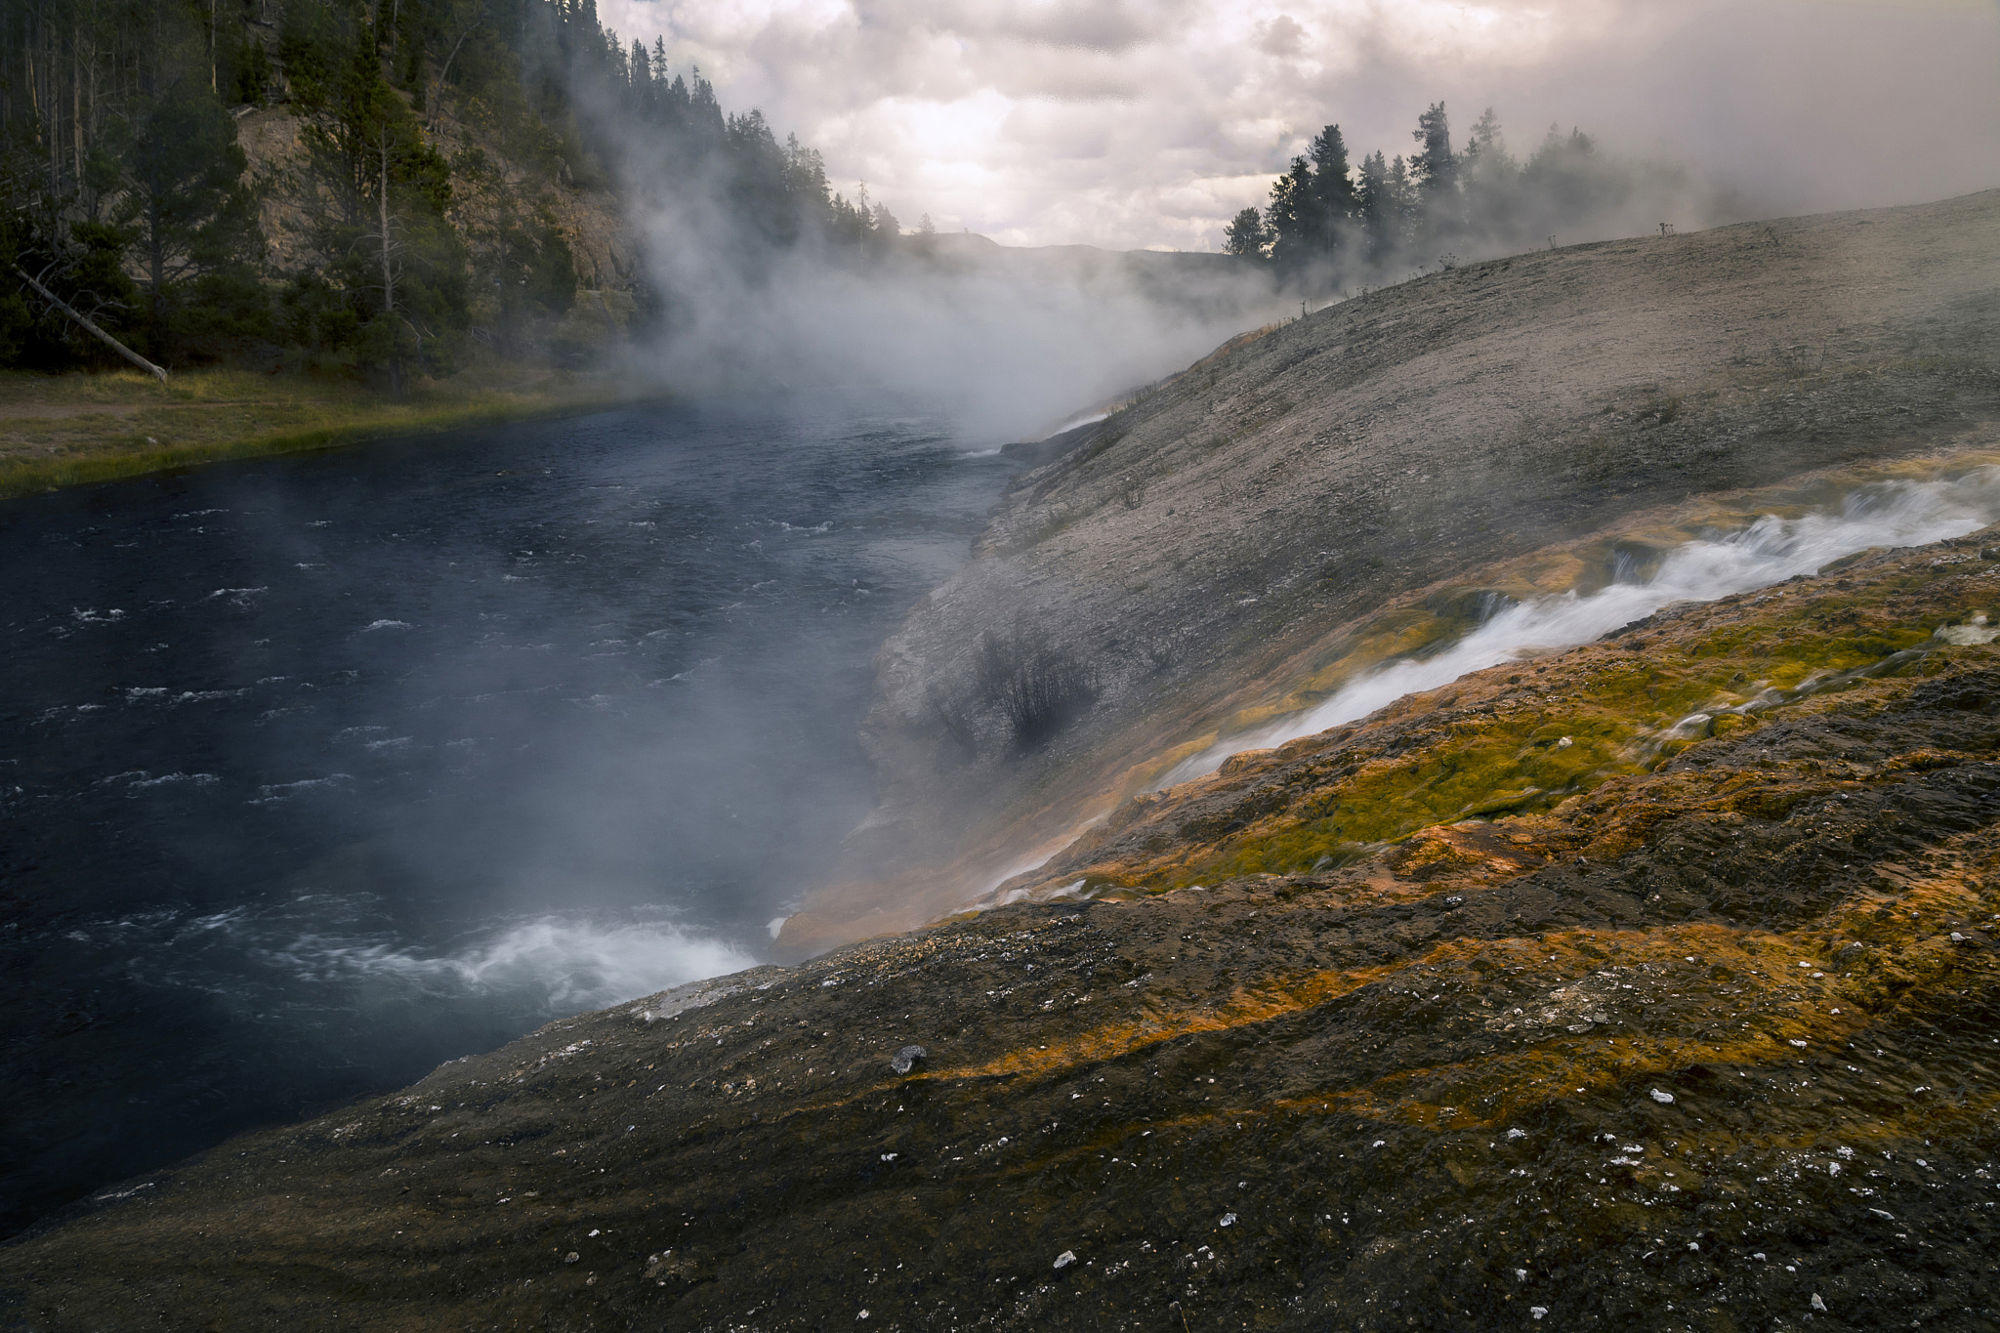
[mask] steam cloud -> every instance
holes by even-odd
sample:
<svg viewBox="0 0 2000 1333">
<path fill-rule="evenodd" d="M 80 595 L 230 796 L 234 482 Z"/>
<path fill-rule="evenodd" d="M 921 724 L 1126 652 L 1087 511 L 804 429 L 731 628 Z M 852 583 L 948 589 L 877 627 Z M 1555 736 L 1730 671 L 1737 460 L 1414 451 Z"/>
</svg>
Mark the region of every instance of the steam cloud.
<svg viewBox="0 0 2000 1333">
<path fill-rule="evenodd" d="M 1979 6 L 1578 3 L 1557 11 L 1505 1 L 1473 14 L 1317 0 L 1248 10 L 1197 0 L 1152 14 L 1110 2 L 1057 8 L 860 0 L 836 6 L 671 7 L 606 0 L 603 17 L 634 35 L 664 31 L 675 61 L 699 61 L 734 107 L 760 104 L 826 150 L 836 178 L 863 176 L 906 217 L 929 210 L 945 233 L 864 265 L 810 244 L 750 254 L 719 182 L 648 157 L 648 143 L 623 145 L 646 271 L 669 300 L 664 344 L 648 349 L 646 368 L 691 391 L 848 386 L 926 401 L 983 443 L 1028 436 L 1188 364 L 1234 334 L 1297 310 L 1261 273 L 1207 266 L 1196 254 L 1132 259 L 1079 247 L 1002 253 L 954 230 L 961 223 L 1013 244 L 1077 239 L 1212 252 L 1235 209 L 1265 202 L 1271 180 L 1323 122 L 1341 121 L 1352 153 L 1409 151 L 1415 112 L 1441 96 L 1451 108 L 1459 146 L 1482 107 L 1496 105 L 1515 157 L 1531 154 L 1551 122 L 1582 126 L 1616 163 L 1587 207 L 1521 207 L 1518 217 L 1429 248 L 1468 260 L 1540 245 L 1553 230 L 1563 243 L 1798 211 L 1933 198 L 2000 182 L 2000 101 L 1990 94 L 2000 51 L 2000 10 Z M 1410 252 L 1383 268 L 1334 274 L 1328 288 L 1398 281 L 1438 254 Z"/>
<path fill-rule="evenodd" d="M 726 182 L 669 174 L 636 150 L 627 160 L 647 276 L 666 295 L 661 337 L 640 354 L 649 371 L 690 392 L 843 389 L 885 395 L 945 414 L 968 443 L 991 444 L 1046 434 L 1067 418 L 1179 369 L 1239 331 L 1277 318 L 1283 304 L 1269 275 L 1221 256 L 1123 255 L 1077 247 L 1008 252 L 975 236 L 904 236 L 883 253 L 858 253 L 810 236 L 795 246 L 744 247 L 741 221 L 725 206 Z"/>
</svg>

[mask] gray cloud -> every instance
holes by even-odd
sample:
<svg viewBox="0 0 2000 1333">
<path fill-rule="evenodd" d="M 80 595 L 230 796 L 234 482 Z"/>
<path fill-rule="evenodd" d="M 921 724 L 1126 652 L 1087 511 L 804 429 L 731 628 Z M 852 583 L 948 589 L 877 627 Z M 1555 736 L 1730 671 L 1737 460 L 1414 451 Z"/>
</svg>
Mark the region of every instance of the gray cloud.
<svg viewBox="0 0 2000 1333">
<path fill-rule="evenodd" d="M 1072 48 L 1116 54 L 1154 43 L 1160 23 L 1178 6 L 1141 6 L 1118 0 L 1042 0 L 1038 3 L 1015 3 L 997 6 L 974 0 L 937 4 L 922 0 L 857 0 L 856 9 L 864 21 L 927 24 L 934 29 L 1005 43 Z"/>
<path fill-rule="evenodd" d="M 1340 121 L 1355 148 L 1406 151 L 1416 111 L 1442 97 L 1463 127 L 1487 104 L 1497 107 L 1517 149 L 1531 148 L 1549 123 L 1579 124 L 1627 151 L 1688 158 L 1763 212 L 1858 206 L 1936 197 L 2000 183 L 2000 7 L 1988 0 L 1566 0 L 1485 0 L 1208 0 L 1005 3 L 1000 0 L 599 0 L 605 20 L 632 36 L 664 32 L 678 64 L 700 63 L 730 106 L 755 105 L 824 150 L 831 173 L 848 188 L 859 179 L 906 218 L 929 211 L 945 229 L 972 228 L 1011 242 L 1212 248 L 1228 215 L 1262 199 L 1268 180 L 1323 122 Z"/>
<path fill-rule="evenodd" d="M 1255 28 L 1257 49 L 1268 56 L 1283 57 L 1299 54 L 1305 38 L 1305 30 L 1290 14 L 1282 14 L 1260 23 Z"/>
</svg>

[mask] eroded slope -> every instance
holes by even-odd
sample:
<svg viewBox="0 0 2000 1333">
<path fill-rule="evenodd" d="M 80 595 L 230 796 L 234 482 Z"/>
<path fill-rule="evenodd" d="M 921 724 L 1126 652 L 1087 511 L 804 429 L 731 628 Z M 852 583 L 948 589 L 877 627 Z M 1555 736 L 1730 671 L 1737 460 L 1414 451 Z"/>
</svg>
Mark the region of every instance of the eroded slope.
<svg viewBox="0 0 2000 1333">
<path fill-rule="evenodd" d="M 919 923 L 971 900 L 1011 863 L 1111 806 L 1133 766 L 1186 741 L 1256 691 L 1340 657 L 1378 609 L 1409 593 L 1709 492 L 1765 485 L 1812 470 L 1949 450 L 2000 420 L 2000 193 L 1933 205 L 1760 224 L 1527 255 L 1457 269 L 1346 302 L 1223 351 L 1109 421 L 1014 492 L 970 566 L 918 608 L 884 653 L 870 734 L 887 788 L 878 816 L 856 841 L 850 884 L 821 892 L 786 929 L 798 949 Z"/>
<path fill-rule="evenodd" d="M 1024 905 L 571 1020 L 309 1125 L 238 1140 L 0 1253 L 4 1312 L 33 1328 L 334 1326 L 623 1328 L 1742 1328 L 1985 1327 L 2000 1317 L 1992 1254 L 2000 1232 L 2000 842 L 2000 528 L 1931 547 L 1870 555 L 1768 592 L 1666 614 L 1613 641 L 1523 668 L 1506 667 L 1136 806 L 1076 860 L 1114 899 Z M 1493 787 L 1513 793 L 1511 811 L 1460 819 Z M 905 1075 L 889 1059 L 910 1043 L 929 1054 Z M 1691 700 L 1711 721 L 1673 732 Z"/>
</svg>

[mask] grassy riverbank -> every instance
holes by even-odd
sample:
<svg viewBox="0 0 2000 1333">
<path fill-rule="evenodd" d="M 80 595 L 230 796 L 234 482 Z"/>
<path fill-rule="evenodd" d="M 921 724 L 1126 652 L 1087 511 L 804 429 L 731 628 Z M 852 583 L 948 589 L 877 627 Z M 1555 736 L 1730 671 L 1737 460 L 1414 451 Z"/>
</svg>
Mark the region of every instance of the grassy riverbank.
<svg viewBox="0 0 2000 1333">
<path fill-rule="evenodd" d="M 180 373 L 164 386 L 137 372 L 48 375 L 0 371 L 0 498 L 222 460 L 330 448 L 380 437 L 423 433 L 531 416 L 562 414 L 626 402 L 642 396 L 633 385 L 611 377 L 494 366 L 423 384 L 398 399 L 340 377 L 214 369 Z"/>
</svg>

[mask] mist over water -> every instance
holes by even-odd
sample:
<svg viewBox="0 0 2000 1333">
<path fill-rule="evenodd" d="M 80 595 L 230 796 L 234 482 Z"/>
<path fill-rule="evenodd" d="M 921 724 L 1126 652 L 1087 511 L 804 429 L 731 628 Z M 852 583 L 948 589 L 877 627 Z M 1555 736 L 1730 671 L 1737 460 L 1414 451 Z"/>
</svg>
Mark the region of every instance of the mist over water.
<svg viewBox="0 0 2000 1333">
<path fill-rule="evenodd" d="M 230 1132 L 408 1081 L 445 1059 L 498 1045 L 545 1020 L 753 964 L 772 918 L 818 873 L 873 798 L 856 731 L 872 685 L 872 655 L 911 603 L 961 562 L 1014 464 L 967 451 L 933 414 L 832 400 L 767 400 L 756 407 L 636 410 L 309 457 L 228 466 L 0 505 L 0 568 L 33 573 L 0 584 L 0 1083 L 0 1226 L 14 1227 L 63 1200 L 211 1144 Z"/>
<path fill-rule="evenodd" d="M 988 446 L 1053 434 L 1060 422 L 1180 370 L 1239 333 L 1296 313 L 1297 296 L 1284 294 L 1267 268 L 1218 254 L 1122 253 L 1075 245 L 1012 250 L 971 234 L 901 234 L 892 226 L 864 241 L 828 233 L 824 219 L 789 217 L 774 203 L 761 212 L 744 201 L 754 193 L 727 159 L 678 151 L 606 110 L 593 122 L 617 157 L 635 256 L 661 310 L 625 355 L 629 373 L 684 394 L 806 392 L 834 387 L 924 402 L 949 419 L 960 438 Z"/>
<path fill-rule="evenodd" d="M 655 280 L 675 295 L 673 327 L 639 355 L 641 370 L 679 388 L 702 392 L 762 382 L 802 388 L 851 384 L 936 404 L 966 439 L 992 445 L 1052 433 L 1081 406 L 1103 404 L 1184 367 L 1239 333 L 1297 312 L 1296 298 L 1279 298 L 1267 273 L 1219 256 L 1121 256 L 1092 250 L 1005 252 L 958 244 L 961 238 L 904 238 L 894 252 L 865 262 L 802 251 L 761 256 L 753 278 L 715 260 L 725 247 L 706 238 L 685 201 L 642 219 L 640 230 Z"/>
<path fill-rule="evenodd" d="M 1395 661 L 1358 676 L 1317 705 L 1255 732 L 1230 738 L 1175 767 L 1158 785 L 1165 786 L 1210 773 L 1235 752 L 1276 746 L 1357 720 L 1408 695 L 1434 689 L 1487 667 L 1585 644 L 1675 603 L 1710 601 L 1776 584 L 1869 548 L 1917 546 L 1962 535 L 2000 520 L 2000 468 L 1987 467 L 1950 480 L 1884 482 L 1855 490 L 1839 507 L 1789 519 L 1767 514 L 1739 531 L 1690 542 L 1672 550 L 1649 575 L 1623 577 L 1591 593 L 1571 592 L 1509 604 L 1471 631 L 1432 655 Z"/>
</svg>

